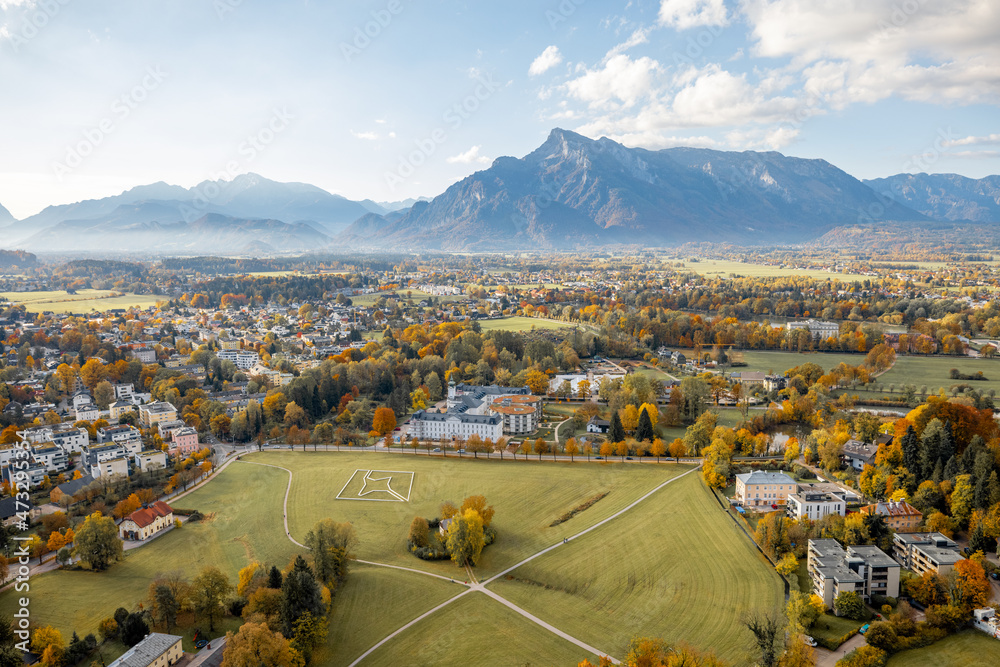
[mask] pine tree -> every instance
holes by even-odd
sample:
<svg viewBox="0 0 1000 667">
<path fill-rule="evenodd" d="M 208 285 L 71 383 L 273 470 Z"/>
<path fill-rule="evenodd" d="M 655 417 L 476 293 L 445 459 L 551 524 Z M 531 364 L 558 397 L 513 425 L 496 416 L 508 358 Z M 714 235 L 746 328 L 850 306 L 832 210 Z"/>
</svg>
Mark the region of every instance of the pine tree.
<svg viewBox="0 0 1000 667">
<path fill-rule="evenodd" d="M 935 462 L 939 460 L 940 438 L 940 434 L 936 432 L 929 435 L 925 435 L 921 443 L 921 458 L 922 478 L 926 479 L 931 477 L 934 471 Z"/>
<path fill-rule="evenodd" d="M 901 440 L 901 445 L 903 452 L 905 466 L 909 471 L 915 475 L 921 471 L 920 456 L 920 443 L 912 426 L 908 426 L 906 431 Z"/>
<path fill-rule="evenodd" d="M 282 586 L 283 578 L 281 573 L 276 566 L 272 566 L 269 573 L 267 588 L 280 589 Z"/>
<path fill-rule="evenodd" d="M 652 423 L 647 410 L 642 410 L 640 414 L 636 432 L 636 439 L 639 441 L 652 441 L 654 436 Z"/>
<path fill-rule="evenodd" d="M 932 481 L 938 484 L 944 479 L 943 466 L 942 462 L 940 458 L 938 458 L 933 470 L 931 477 Z"/>
<path fill-rule="evenodd" d="M 938 456 L 945 461 L 955 455 L 954 436 L 950 422 L 946 422 L 942 430 L 938 452 Z"/>
<path fill-rule="evenodd" d="M 974 470 L 975 461 L 978 454 L 985 450 L 985 445 L 981 437 L 977 434 L 972 437 L 969 444 L 961 455 L 961 465 L 963 474 L 972 474 Z"/>
<path fill-rule="evenodd" d="M 306 612 L 312 613 L 317 618 L 325 615 L 325 610 L 319 585 L 305 560 L 299 555 L 295 560 L 292 571 L 286 575 L 282 584 L 282 601 L 280 613 L 283 634 L 289 637 L 293 636 L 296 621 Z"/>
<path fill-rule="evenodd" d="M 990 548 L 990 540 L 986 537 L 981 520 L 976 526 L 969 538 L 969 549 L 974 553 L 981 550 L 984 554 L 988 552 Z"/>
<path fill-rule="evenodd" d="M 988 479 L 987 485 L 988 495 L 988 506 L 992 508 L 995 504 L 1000 503 L 1000 480 L 998 480 L 997 471 L 992 471 Z"/>
<path fill-rule="evenodd" d="M 977 509 L 984 510 L 988 510 L 990 506 L 989 503 L 990 496 L 988 486 L 988 478 L 984 476 L 979 478 L 976 483 L 973 496 L 973 506 Z"/>
<path fill-rule="evenodd" d="M 958 474 L 961 474 L 960 467 L 955 456 L 951 456 L 948 460 L 943 472 L 944 478 L 954 481 Z"/>
<path fill-rule="evenodd" d="M 609 431 L 609 440 L 614 443 L 624 441 L 625 437 L 625 432 L 619 416 L 615 410 L 613 413 Z"/>
</svg>

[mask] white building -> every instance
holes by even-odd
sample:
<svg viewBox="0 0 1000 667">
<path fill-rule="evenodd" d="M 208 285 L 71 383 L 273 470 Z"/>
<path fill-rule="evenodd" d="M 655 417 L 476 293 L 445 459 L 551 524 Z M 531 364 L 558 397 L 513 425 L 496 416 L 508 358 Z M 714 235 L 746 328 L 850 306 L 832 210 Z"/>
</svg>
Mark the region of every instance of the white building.
<svg viewBox="0 0 1000 667">
<path fill-rule="evenodd" d="M 45 442 L 51 442 L 64 450 L 67 454 L 79 452 L 89 444 L 89 433 L 85 428 L 76 427 L 69 423 L 33 427 L 25 430 L 25 438 L 29 443 L 39 444 Z"/>
<path fill-rule="evenodd" d="M 156 351 L 152 348 L 143 347 L 134 350 L 133 355 L 136 359 L 144 364 L 151 364 L 156 362 Z"/>
<path fill-rule="evenodd" d="M 980 609 L 974 610 L 974 614 L 973 625 L 976 629 L 986 633 L 995 639 L 1000 639 L 1000 619 L 997 618 L 996 612 L 992 607 Z"/>
<path fill-rule="evenodd" d="M 839 324 L 835 322 L 811 320 L 788 322 L 786 326 L 789 333 L 803 329 L 807 329 L 814 339 L 825 340 L 831 337 L 838 337 L 840 328 Z"/>
<path fill-rule="evenodd" d="M 835 539 L 820 539 L 808 541 L 807 569 L 813 584 L 813 593 L 822 598 L 827 606 L 832 607 L 835 599 L 841 592 L 856 592 L 867 601 L 872 594 L 898 598 L 899 590 L 900 565 L 877 547 L 865 545 L 850 546 L 846 551 Z"/>
<path fill-rule="evenodd" d="M 151 470 L 158 470 L 166 467 L 166 453 L 159 450 L 147 450 L 132 454 L 136 468 L 144 472 Z"/>
<path fill-rule="evenodd" d="M 122 476 L 129 476 L 129 468 L 127 459 L 123 457 L 118 457 L 97 463 L 90 466 L 90 473 L 96 479 L 101 477 Z"/>
<path fill-rule="evenodd" d="M 85 404 L 75 408 L 75 419 L 78 421 L 95 421 L 100 418 L 100 411 L 97 405 L 91 404 Z"/>
<path fill-rule="evenodd" d="M 484 440 L 488 438 L 494 441 L 503 436 L 503 419 L 498 415 L 483 415 L 458 412 L 434 413 L 420 410 L 413 415 L 410 421 L 410 435 L 422 440 L 450 440 L 457 439 L 466 440 L 475 434 Z"/>
<path fill-rule="evenodd" d="M 789 515 L 798 520 L 805 518 L 815 521 L 831 514 L 845 516 L 847 501 L 833 493 L 809 491 L 801 491 L 788 496 L 786 508 Z"/>
<path fill-rule="evenodd" d="M 240 370 L 248 370 L 252 368 L 261 361 L 257 352 L 235 349 L 223 349 L 218 352 L 217 356 L 220 360 L 229 361 L 235 364 Z"/>
</svg>

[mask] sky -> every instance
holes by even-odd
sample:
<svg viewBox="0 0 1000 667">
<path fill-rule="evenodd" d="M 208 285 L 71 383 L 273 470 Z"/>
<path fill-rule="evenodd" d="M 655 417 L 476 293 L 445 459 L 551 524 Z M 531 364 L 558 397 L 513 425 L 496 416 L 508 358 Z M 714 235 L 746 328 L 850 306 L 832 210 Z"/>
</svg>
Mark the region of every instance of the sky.
<svg viewBox="0 0 1000 667">
<path fill-rule="evenodd" d="M 539 146 L 554 126 L 650 149 L 687 145 L 725 150 L 776 150 L 788 155 L 824 159 L 862 179 L 904 172 L 957 173 L 976 178 L 1000 172 L 1000 3 L 995 0 L 294 0 L 0 0 L 0 203 L 21 219 L 49 205 L 117 194 L 133 186 L 161 181 L 184 186 L 252 171 L 274 180 L 307 182 L 352 199 L 387 201 L 437 194 L 502 155 L 523 156 Z"/>
</svg>

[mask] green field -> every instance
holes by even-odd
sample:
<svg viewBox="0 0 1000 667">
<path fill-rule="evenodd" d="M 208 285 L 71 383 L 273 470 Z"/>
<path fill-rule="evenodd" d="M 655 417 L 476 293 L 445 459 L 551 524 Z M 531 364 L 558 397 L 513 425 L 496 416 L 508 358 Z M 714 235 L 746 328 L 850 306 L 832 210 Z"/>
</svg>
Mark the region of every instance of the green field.
<svg viewBox="0 0 1000 667">
<path fill-rule="evenodd" d="M 285 467 L 293 472 L 288 515 L 290 533 L 300 542 L 317 521 L 328 516 L 337 521 L 351 521 L 357 529 L 360 543 L 356 551 L 358 558 L 452 576 L 463 572 L 448 561 L 424 561 L 416 558 L 406 550 L 406 534 L 413 517 L 438 518 L 440 504 L 446 500 L 459 504 L 468 495 L 481 494 L 497 509 L 493 524 L 501 537 L 485 551 L 477 568 L 477 577 L 489 576 L 548 546 L 618 511 L 658 484 L 686 470 L 691 466 L 643 466 L 616 463 L 594 464 L 528 460 L 508 461 L 444 458 L 419 455 L 397 456 L 368 453 L 343 453 L 335 455 L 307 452 L 248 454 L 243 460 L 264 462 Z M 358 469 L 384 469 L 415 472 L 409 503 L 334 499 Z M 604 490 L 611 493 L 598 504 L 557 527 L 548 527 L 553 520 Z M 544 502 L 539 502 L 539 493 L 544 493 Z"/>
<path fill-rule="evenodd" d="M 918 391 L 925 385 L 930 393 L 936 393 L 940 387 L 948 391 L 952 385 L 964 382 L 951 379 L 949 373 L 954 368 L 965 374 L 973 375 L 980 370 L 989 381 L 977 381 L 967 382 L 976 389 L 985 393 L 991 389 L 1000 393 L 1000 361 L 965 357 L 913 356 L 898 356 L 893 368 L 877 378 L 876 383 L 884 386 L 884 392 L 888 393 L 890 383 L 895 385 L 895 393 L 898 395 L 902 386 L 909 384 L 916 386 Z"/>
<path fill-rule="evenodd" d="M 731 274 L 753 277 L 806 276 L 816 279 L 822 279 L 831 278 L 851 282 L 863 280 L 863 276 L 817 270 L 794 269 L 724 260 L 710 259 L 701 259 L 697 262 L 686 262 L 684 268 L 709 277 L 721 276 L 726 278 Z"/>
<path fill-rule="evenodd" d="M 179 571 L 192 579 L 205 565 L 216 565 L 229 574 L 234 584 L 238 570 L 254 559 L 284 567 L 296 550 L 284 534 L 281 525 L 281 502 L 287 483 L 287 472 L 275 469 L 235 463 L 213 480 L 175 503 L 177 507 L 197 509 L 207 514 L 206 520 L 173 530 L 138 549 L 126 552 L 126 560 L 103 572 L 57 571 L 33 577 L 30 583 L 32 619 L 53 625 L 67 638 L 75 629 L 81 637 L 90 632 L 96 633 L 98 623 L 120 606 L 131 608 L 145 597 L 151 580 L 161 573 Z M 18 595 L 9 589 L 0 595 L 0 612 L 11 614 L 15 609 Z M 260 502 L 269 497 L 274 502 Z"/>
<path fill-rule="evenodd" d="M 924 648 L 908 650 L 893 655 L 888 662 L 886 667 L 951 667 L 955 666 L 970 667 L 994 667 L 1000 663 L 1000 642 L 975 629 L 967 629 Z"/>
<path fill-rule="evenodd" d="M 0 296 L 12 302 L 25 305 L 28 312 L 36 312 L 51 311 L 57 313 L 85 313 L 93 310 L 102 311 L 111 309 L 137 307 L 144 308 L 154 305 L 167 297 L 155 295 L 145 295 L 129 294 L 122 296 L 110 297 L 111 290 L 82 289 L 71 295 L 64 291 L 8 292 L 0 293 Z"/>
<path fill-rule="evenodd" d="M 496 330 L 521 331 L 527 331 L 532 329 L 547 330 L 555 330 L 568 328 L 574 326 L 568 323 L 539 318 L 534 318 L 518 316 L 504 318 L 484 320 L 478 320 L 483 331 Z"/>
<path fill-rule="evenodd" d="M 739 613 L 753 608 L 770 609 L 783 604 L 783 591 L 779 577 L 743 533 L 738 530 L 696 474 L 679 480 L 620 518 L 525 565 L 490 586 L 493 590 L 521 607 L 583 641 L 622 658 L 627 641 L 637 632 L 714 650 L 725 659 L 738 660 L 745 655 L 749 636 L 739 623 Z"/>
<path fill-rule="evenodd" d="M 819 641 L 826 641 L 839 646 L 841 638 L 853 630 L 857 630 L 865 623 L 842 617 L 838 617 L 828 612 L 821 615 L 813 625 L 808 629 L 808 634 Z"/>
<path fill-rule="evenodd" d="M 862 354 L 847 354 L 814 352 L 800 353 L 796 352 L 766 351 L 743 351 L 744 360 L 748 366 L 729 369 L 733 372 L 739 372 L 758 371 L 767 373 L 772 371 L 779 375 L 792 368 L 807 363 L 815 363 L 827 371 L 843 363 L 854 366 L 860 364 L 866 356 Z"/>
<path fill-rule="evenodd" d="M 481 593 L 475 592 L 465 596 L 405 631 L 375 651 L 360 664 L 364 667 L 394 667 L 402 664 L 413 666 L 528 665 L 572 666 L 587 658 L 593 663 L 598 662 L 594 656 L 542 628 Z"/>
</svg>

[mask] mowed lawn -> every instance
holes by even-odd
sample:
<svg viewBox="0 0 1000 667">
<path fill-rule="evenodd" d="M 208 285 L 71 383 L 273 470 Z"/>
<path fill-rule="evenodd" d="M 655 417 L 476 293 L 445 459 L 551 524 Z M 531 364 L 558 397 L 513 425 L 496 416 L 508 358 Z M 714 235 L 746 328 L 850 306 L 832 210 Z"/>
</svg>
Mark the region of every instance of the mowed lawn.
<svg viewBox="0 0 1000 667">
<path fill-rule="evenodd" d="M 519 331 L 525 331 L 533 329 L 546 330 L 557 330 L 574 326 L 569 323 L 539 318 L 535 318 L 518 316 L 497 319 L 479 320 L 482 331 L 498 330 Z"/>
<path fill-rule="evenodd" d="M 353 563 L 350 568 L 347 582 L 337 591 L 329 624 L 326 647 L 314 656 L 315 664 L 334 666 L 347 665 L 382 639 L 429 609 L 462 592 L 466 587 L 424 575 L 358 563 Z"/>
<path fill-rule="evenodd" d="M 478 592 L 466 595 L 408 629 L 382 646 L 360 663 L 361 667 L 395 667 L 403 664 L 411 667 L 442 666 L 466 667 L 471 665 L 512 666 L 572 666 L 587 658 L 596 665 L 596 657 L 521 616 L 500 603 Z"/>
<path fill-rule="evenodd" d="M 926 647 L 904 651 L 892 656 L 888 662 L 886 667 L 996 667 L 1000 662 L 1000 642 L 975 629 L 967 629 Z"/>
<path fill-rule="evenodd" d="M 781 376 L 787 370 L 806 363 L 815 363 L 827 371 L 843 363 L 853 366 L 860 365 L 866 356 L 861 354 L 811 352 L 802 353 L 796 352 L 768 351 L 743 351 L 744 360 L 748 366 L 729 369 L 733 372 L 759 371 L 767 373 L 772 372 Z"/>
<path fill-rule="evenodd" d="M 950 393 L 950 387 L 955 384 L 966 383 L 984 393 L 992 389 L 1000 393 L 1000 360 L 976 359 L 968 357 L 933 356 L 929 357 L 900 355 L 893 368 L 877 378 L 875 382 L 885 387 L 883 393 L 888 393 L 890 383 L 895 385 L 895 395 L 899 395 L 904 385 L 914 385 L 918 391 L 925 385 L 929 393 L 937 393 L 939 388 L 943 388 Z M 987 381 L 966 381 L 950 379 L 950 369 L 956 369 L 965 374 L 973 375 L 981 370 Z"/>
<path fill-rule="evenodd" d="M 289 502 L 289 529 L 300 543 L 316 522 L 325 517 L 354 523 L 359 539 L 357 558 L 428 571 L 447 576 L 463 576 L 463 572 L 449 561 L 423 561 L 410 554 L 406 547 L 407 532 L 415 515 L 432 519 L 440 516 L 440 504 L 448 500 L 458 505 L 465 497 L 481 493 L 496 510 L 493 522 L 499 536 L 496 542 L 485 549 L 476 570 L 480 579 L 500 571 L 524 558 L 613 514 L 665 481 L 689 469 L 691 465 L 566 462 L 482 459 L 369 453 L 264 452 L 244 456 L 244 460 L 284 466 L 294 473 Z M 414 471 L 412 491 L 408 502 L 339 499 L 335 498 L 356 470 Z M 603 491 L 609 494 L 590 508 L 556 527 L 549 527 L 555 519 Z"/>
<path fill-rule="evenodd" d="M 136 307 L 144 308 L 155 305 L 158 301 L 167 299 L 161 295 L 126 294 L 122 296 L 110 297 L 111 291 L 103 290 L 84 289 L 72 294 L 62 291 L 10 292 L 0 293 L 0 297 L 4 297 L 14 303 L 23 303 L 28 312 L 36 313 L 46 311 L 58 313 L 84 313 L 92 310 L 105 311 L 110 309 Z"/>
<path fill-rule="evenodd" d="M 696 473 L 672 483 L 623 516 L 519 568 L 490 586 L 499 594 L 565 632 L 621 659 L 629 639 L 635 635 L 662 637 L 669 641 L 684 641 L 703 649 L 711 649 L 727 660 L 742 660 L 749 648 L 750 634 L 740 625 L 740 614 L 751 609 L 774 609 L 783 605 L 783 588 L 779 577 L 718 504 Z"/>
<path fill-rule="evenodd" d="M 284 567 L 298 550 L 283 533 L 281 501 L 287 484 L 287 475 L 284 471 L 235 462 L 200 489 L 173 503 L 178 508 L 197 509 L 209 516 L 204 522 L 186 524 L 137 549 L 126 552 L 126 560 L 103 572 L 57 571 L 34 576 L 30 583 L 32 622 L 53 625 L 67 638 L 75 629 L 80 636 L 97 631 L 98 623 L 120 607 L 132 609 L 146 597 L 150 581 L 161 573 L 178 572 L 192 580 L 207 564 L 221 567 L 235 586 L 238 570 L 254 559 Z M 19 594 L 8 588 L 0 597 L 0 613 L 10 614 L 15 610 Z"/>
</svg>

